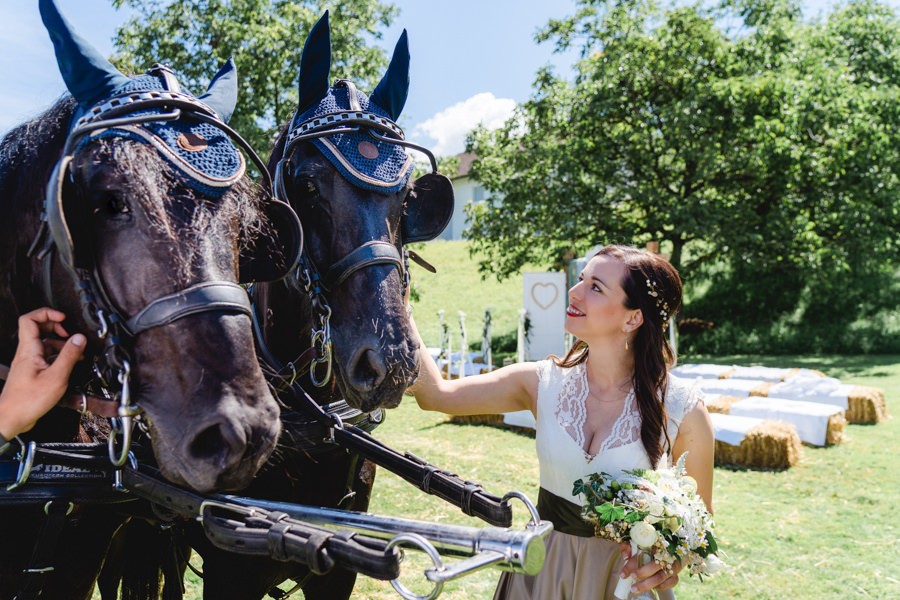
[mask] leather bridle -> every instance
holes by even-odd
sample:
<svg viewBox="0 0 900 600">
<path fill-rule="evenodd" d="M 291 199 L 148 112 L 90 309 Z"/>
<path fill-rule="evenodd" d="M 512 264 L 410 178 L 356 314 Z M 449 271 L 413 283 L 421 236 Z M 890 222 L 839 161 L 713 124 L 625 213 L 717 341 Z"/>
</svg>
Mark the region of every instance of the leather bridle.
<svg viewBox="0 0 900 600">
<path fill-rule="evenodd" d="M 219 280 L 203 281 L 155 299 L 134 314 L 127 314 L 109 293 L 101 275 L 95 255 L 76 254 L 76 246 L 63 209 L 63 186 L 73 179 L 70 167 L 77 150 L 90 142 L 93 133 L 113 128 L 126 130 L 149 140 L 150 135 L 142 128 L 142 124 L 190 119 L 210 124 L 227 134 L 251 158 L 271 184 L 265 165 L 243 138 L 227 125 L 212 108 L 192 96 L 181 92 L 171 70 L 163 65 L 155 65 L 147 73 L 161 78 L 168 89 L 128 93 L 112 97 L 96 105 L 77 121 L 67 136 L 61 158 L 54 167 L 47 189 L 40 228 L 28 254 L 43 262 L 44 290 L 50 305 L 54 305 L 52 278 L 54 261 L 60 263 L 69 274 L 78 293 L 84 318 L 105 346 L 102 358 L 95 366 L 104 394 L 118 401 L 118 419 L 114 421 L 109 443 L 109 456 L 114 466 L 121 467 L 127 460 L 134 418 L 143 411 L 134 403 L 130 393 L 131 358 L 126 346 L 132 347 L 136 337 L 150 329 L 162 326 L 192 315 L 207 313 L 251 314 L 250 301 L 245 289 L 235 282 Z M 244 164 L 241 156 L 240 170 L 229 181 L 244 175 Z M 117 433 L 123 436 L 122 449 L 116 449 Z M 166 153 L 161 145 L 150 143 L 161 153 Z"/>
<path fill-rule="evenodd" d="M 415 254 L 404 249 L 402 254 L 395 244 L 380 240 L 369 240 L 324 269 L 315 263 L 305 242 L 295 277 L 309 298 L 313 311 L 314 328 L 311 332 L 311 348 L 286 365 L 274 359 L 274 354 L 267 348 L 263 335 L 258 335 L 262 355 L 278 370 L 289 367 L 295 370 L 308 368 L 311 382 L 317 387 L 324 387 L 331 380 L 333 369 L 330 317 L 332 313 L 325 294 L 333 291 L 357 271 L 374 266 L 387 265 L 398 269 L 404 293 L 410 282 L 409 258 L 433 271 L 433 267 Z M 365 132 L 376 140 L 417 150 L 429 158 L 433 174 L 437 172 L 437 162 L 432 152 L 423 146 L 407 141 L 401 128 L 389 118 L 361 109 L 355 86 L 349 79 L 338 79 L 334 86 L 347 88 L 351 110 L 333 112 L 323 116 L 318 116 L 290 126 L 280 158 L 276 165 L 274 178 L 276 198 L 289 204 L 285 183 L 285 170 L 296 146 L 302 142 L 343 134 Z M 253 315 L 258 334 L 262 333 L 257 316 Z M 325 371 L 319 376 L 319 368 Z"/>
</svg>

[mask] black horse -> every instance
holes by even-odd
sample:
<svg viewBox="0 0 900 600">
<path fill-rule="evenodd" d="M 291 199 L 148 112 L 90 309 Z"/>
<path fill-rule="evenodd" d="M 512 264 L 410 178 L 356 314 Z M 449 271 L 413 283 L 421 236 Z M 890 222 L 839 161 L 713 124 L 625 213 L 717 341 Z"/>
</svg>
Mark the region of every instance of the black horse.
<svg viewBox="0 0 900 600">
<path fill-rule="evenodd" d="M 51 0 L 40 0 L 41 15 L 53 41 L 62 75 L 71 93 L 39 117 L 11 131 L 0 143 L 0 260 L 5 277 L 0 287 L 0 362 L 8 363 L 14 352 L 17 315 L 48 302 L 68 315 L 66 329 L 88 333 L 88 357 L 72 381 L 84 391 L 100 391 L 118 402 L 117 436 L 110 448 L 110 458 L 121 464 L 127 457 L 128 425 L 140 411 L 161 471 L 170 480 L 202 492 L 244 488 L 271 454 L 280 430 L 279 409 L 265 381 L 253 349 L 249 299 L 237 282 L 282 275 L 291 265 L 288 249 L 298 243 L 299 223 L 287 241 L 268 229 L 266 212 L 285 220 L 276 202 L 266 203 L 245 175 L 245 162 L 229 137 L 244 145 L 225 124 L 233 109 L 237 90 L 233 64 L 229 62 L 215 77 L 205 95 L 197 98 L 181 90 L 170 70 L 160 65 L 133 79 L 121 74 L 72 30 Z M 106 506 L 80 500 L 77 491 L 64 511 L 29 503 L 29 486 L 0 496 L 0 599 L 12 598 L 24 588 L 41 588 L 46 599 L 88 599 L 111 537 L 124 519 Z M 42 419 L 23 441 L 77 442 L 98 431 L 96 421 L 59 407 Z M 55 544 L 34 550 L 55 569 L 22 575 L 33 564 L 32 549 L 43 524 L 69 517 Z"/>
<path fill-rule="evenodd" d="M 272 382 L 288 410 L 281 411 L 285 429 L 276 452 L 242 496 L 361 511 L 367 510 L 376 466 L 342 447 L 322 444 L 323 430 L 300 408 L 289 383 L 300 383 L 324 409 L 366 430 L 382 419 L 382 407 L 395 407 L 417 372 L 416 347 L 403 297 L 409 280 L 403 244 L 435 238 L 445 227 L 453 211 L 452 187 L 446 178 L 433 172 L 414 182 L 408 181 L 414 164 L 403 148 L 409 145 L 396 123 L 408 93 L 409 50 L 405 31 L 398 42 L 388 70 L 370 97 L 360 92 L 346 79 L 329 86 L 331 54 L 328 13 L 310 32 L 301 57 L 298 109 L 276 144 L 269 164 L 280 198 L 288 202 L 299 214 L 307 236 L 300 268 L 281 282 L 254 284 L 252 295 L 261 356 L 272 370 Z M 194 535 L 191 543 L 203 557 L 204 598 L 257 599 L 288 578 L 298 582 L 306 599 L 350 597 L 357 575 L 339 567 L 324 575 L 300 565 L 221 552 L 201 535 Z"/>
</svg>

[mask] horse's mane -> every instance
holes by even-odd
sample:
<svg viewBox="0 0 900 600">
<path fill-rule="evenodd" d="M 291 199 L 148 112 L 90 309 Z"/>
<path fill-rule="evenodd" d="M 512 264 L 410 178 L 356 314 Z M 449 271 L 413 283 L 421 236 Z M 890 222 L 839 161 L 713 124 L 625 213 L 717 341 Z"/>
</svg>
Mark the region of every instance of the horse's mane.
<svg viewBox="0 0 900 600">
<path fill-rule="evenodd" d="M 26 255 L 29 245 L 39 226 L 41 203 L 49 176 L 64 144 L 67 125 L 74 110 L 75 100 L 67 94 L 52 105 L 48 110 L 11 130 L 0 142 L 0 271 L 4 276 L 0 283 L 0 359 L 10 359 L 15 346 L 17 316 L 33 307 L 41 300 L 38 290 L 38 274 L 32 273 Z"/>
</svg>

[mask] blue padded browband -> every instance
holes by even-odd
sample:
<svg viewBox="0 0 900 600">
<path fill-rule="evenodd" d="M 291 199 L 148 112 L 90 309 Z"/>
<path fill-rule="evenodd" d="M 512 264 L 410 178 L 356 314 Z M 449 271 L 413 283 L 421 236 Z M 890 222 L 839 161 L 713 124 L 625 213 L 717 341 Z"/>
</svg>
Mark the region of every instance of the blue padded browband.
<svg viewBox="0 0 900 600">
<path fill-rule="evenodd" d="M 227 191 L 245 173 L 245 163 L 243 157 L 225 132 L 212 124 L 191 119 L 187 116 L 174 121 L 157 121 L 119 126 L 100 130 L 82 139 L 77 146 L 81 147 L 96 139 L 114 137 L 120 137 L 151 145 L 185 177 L 186 184 L 205 195 L 217 197 Z M 128 83 L 116 89 L 112 95 L 98 103 L 78 119 L 73 119 L 73 127 L 89 121 L 111 105 L 120 105 L 128 102 L 132 97 L 137 98 L 136 104 L 140 103 L 139 94 L 159 91 L 164 96 L 179 97 L 205 107 L 211 114 L 216 113 L 194 97 L 183 93 L 167 90 L 164 78 L 153 75 L 142 75 L 130 79 Z M 131 111 L 128 116 L 152 114 L 164 114 L 167 110 L 160 108 Z"/>
<path fill-rule="evenodd" d="M 350 183 L 363 189 L 385 193 L 397 192 L 405 186 L 412 172 L 413 161 L 402 146 L 375 138 L 363 127 L 353 133 L 336 133 L 310 141 Z M 351 105 L 349 94 L 350 90 L 346 87 L 331 87 L 318 105 L 295 118 L 292 130 L 300 129 L 305 123 L 315 120 L 325 123 L 335 114 L 355 110 Z M 359 105 L 359 112 L 363 115 L 374 115 L 390 124 L 390 128 L 396 130 L 402 138 L 402 132 L 391 120 L 388 113 L 375 104 L 370 102 L 368 96 L 354 89 Z"/>
</svg>

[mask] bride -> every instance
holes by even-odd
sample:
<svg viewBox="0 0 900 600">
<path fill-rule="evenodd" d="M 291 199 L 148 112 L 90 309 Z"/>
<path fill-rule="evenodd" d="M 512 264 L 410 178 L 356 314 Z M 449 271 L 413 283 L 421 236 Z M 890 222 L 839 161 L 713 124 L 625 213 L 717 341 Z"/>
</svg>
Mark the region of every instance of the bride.
<svg viewBox="0 0 900 600">
<path fill-rule="evenodd" d="M 565 357 L 510 365 L 489 373 L 455 380 L 444 380 L 419 337 L 420 375 L 411 390 L 421 408 L 459 415 L 502 413 L 528 409 L 536 416 L 536 445 L 540 471 L 540 487 L 537 507 L 542 519 L 553 522 L 544 568 L 535 576 L 503 573 L 494 599 L 592 600 L 611 597 L 620 577 L 634 576 L 631 597 L 674 597 L 671 591 L 678 581 L 677 572 L 669 576 L 655 561 L 640 566 L 636 557 L 631 557 L 628 545 L 593 537 L 593 527 L 580 518 L 583 499 L 571 495 L 574 480 L 601 471 L 617 476 L 627 469 L 663 467 L 687 451 L 686 470 L 698 483 L 698 493 L 712 512 L 714 442 L 712 425 L 699 391 L 668 373 L 676 358 L 665 333 L 669 319 L 682 305 L 682 288 L 679 275 L 665 259 L 644 250 L 626 246 L 606 246 L 588 262 L 569 294 L 565 329 L 578 340 Z"/>
</svg>

